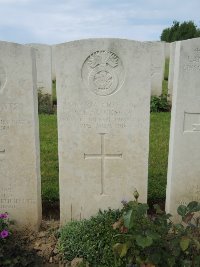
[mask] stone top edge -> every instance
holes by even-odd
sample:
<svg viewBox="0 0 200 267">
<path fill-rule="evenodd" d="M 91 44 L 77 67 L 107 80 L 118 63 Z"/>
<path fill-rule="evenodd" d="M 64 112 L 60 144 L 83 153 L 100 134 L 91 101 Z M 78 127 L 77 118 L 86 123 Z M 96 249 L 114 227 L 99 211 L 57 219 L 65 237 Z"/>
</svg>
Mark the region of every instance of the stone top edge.
<svg viewBox="0 0 200 267">
<path fill-rule="evenodd" d="M 81 39 L 70 41 L 65 42 L 57 44 L 51 45 L 53 46 L 57 46 L 76 43 L 92 41 L 104 41 L 102 40 L 109 41 L 119 41 L 130 42 L 130 43 L 132 42 L 140 44 L 148 43 L 148 41 L 139 41 L 130 39 L 120 38 L 87 38 L 85 39 Z M 158 42 L 162 42 L 160 41 L 150 41 L 153 43 Z"/>
</svg>

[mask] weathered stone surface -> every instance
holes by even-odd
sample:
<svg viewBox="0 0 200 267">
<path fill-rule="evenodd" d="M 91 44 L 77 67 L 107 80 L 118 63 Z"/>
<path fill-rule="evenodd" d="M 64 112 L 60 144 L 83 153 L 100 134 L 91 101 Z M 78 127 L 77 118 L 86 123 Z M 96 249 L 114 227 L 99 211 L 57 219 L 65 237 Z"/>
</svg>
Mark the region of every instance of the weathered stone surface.
<svg viewBox="0 0 200 267">
<path fill-rule="evenodd" d="M 160 96 L 162 93 L 162 83 L 164 78 L 165 60 L 165 43 L 163 42 L 145 42 L 149 48 L 151 55 L 151 95 L 154 96 Z"/>
<path fill-rule="evenodd" d="M 90 39 L 63 44 L 56 46 L 56 63 L 58 114 L 60 181 L 60 199 L 61 223 L 76 219 L 88 218 L 100 209 L 105 209 L 109 207 L 116 208 L 121 207 L 121 199 L 133 199 L 133 192 L 136 187 L 140 194 L 140 201 L 146 201 L 147 195 L 148 152 L 149 142 L 149 114 L 150 92 L 150 54 L 145 44 L 139 42 L 116 39 Z"/>
<path fill-rule="evenodd" d="M 174 79 L 174 88 L 172 112 L 171 129 L 170 138 L 168 172 L 167 188 L 166 207 L 167 212 L 169 212 L 175 216 L 177 208 L 180 204 L 186 204 L 191 201 L 200 201 L 200 154 L 200 38 L 179 42 L 177 42 L 176 47 Z M 173 219 L 178 222 L 178 215 Z"/>
<path fill-rule="evenodd" d="M 39 138 L 37 108 L 36 79 L 35 57 L 33 49 L 27 46 L 4 42 L 0 42 L 0 185 L 0 212 L 8 212 L 10 217 L 15 220 L 18 226 L 23 226 L 27 225 L 33 228 L 37 228 L 41 219 L 41 194 L 40 185 Z"/>
<path fill-rule="evenodd" d="M 36 50 L 36 58 L 37 78 L 37 88 L 41 90 L 43 94 L 44 93 L 47 93 L 51 95 L 52 95 L 52 51 L 51 46 L 43 44 L 27 44 L 32 47 Z"/>
</svg>

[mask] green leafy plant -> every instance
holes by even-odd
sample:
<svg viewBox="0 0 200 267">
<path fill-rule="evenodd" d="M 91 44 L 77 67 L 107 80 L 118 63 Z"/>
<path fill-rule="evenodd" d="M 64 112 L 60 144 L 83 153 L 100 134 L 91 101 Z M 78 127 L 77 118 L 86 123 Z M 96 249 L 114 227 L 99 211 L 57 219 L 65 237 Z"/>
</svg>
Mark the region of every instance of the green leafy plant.
<svg viewBox="0 0 200 267">
<path fill-rule="evenodd" d="M 167 95 L 162 94 L 162 95 L 158 97 L 156 96 L 152 96 L 151 99 L 150 108 L 151 112 L 169 112 L 171 108 L 169 101 L 168 103 Z"/>
<path fill-rule="evenodd" d="M 52 102 L 52 98 L 50 94 L 43 94 L 40 88 L 38 91 L 38 110 L 39 114 L 53 114 L 54 112 Z"/>
<path fill-rule="evenodd" d="M 121 217 L 122 213 L 118 210 L 108 210 L 106 211 L 101 211 L 96 215 L 87 220 L 77 221 L 72 221 L 62 228 L 60 232 L 59 249 L 63 256 L 66 261 L 71 261 L 75 258 L 82 258 L 89 263 L 90 266 L 95 267 L 109 267 L 114 266 L 114 255 L 112 249 L 112 240 L 114 235 L 118 232 L 112 228 L 112 224 Z"/>
<path fill-rule="evenodd" d="M 182 219 L 181 223 L 175 225 L 171 220 L 171 215 L 162 211 L 158 205 L 154 205 L 156 212 L 154 216 L 147 216 L 148 205 L 137 202 L 139 195 L 136 190 L 134 194 L 136 200 L 125 203 L 124 202 L 123 215 L 114 225 L 114 229 L 119 229 L 120 233 L 115 236 L 116 244 L 112 247 L 116 256 L 116 264 L 118 259 L 126 259 L 126 264 L 120 266 L 122 267 L 128 266 L 133 267 L 178 267 L 195 267 L 200 266 L 200 218 L 197 214 L 200 210 L 200 204 L 194 201 L 189 203 L 187 206 L 181 205 L 178 209 L 178 214 L 181 215 Z"/>
</svg>

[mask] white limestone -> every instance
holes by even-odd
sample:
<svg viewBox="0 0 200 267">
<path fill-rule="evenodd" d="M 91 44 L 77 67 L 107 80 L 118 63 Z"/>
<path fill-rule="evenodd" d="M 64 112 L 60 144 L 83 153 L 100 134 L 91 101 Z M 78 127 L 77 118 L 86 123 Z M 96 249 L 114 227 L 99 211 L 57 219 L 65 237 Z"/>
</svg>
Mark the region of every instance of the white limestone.
<svg viewBox="0 0 200 267">
<path fill-rule="evenodd" d="M 168 174 L 167 186 L 166 211 L 174 215 L 176 214 L 177 207 L 181 204 L 186 204 L 191 201 L 200 201 L 200 38 L 179 42 L 176 43 L 174 80 L 174 89 L 171 126 L 169 153 Z M 174 220 L 178 221 L 179 217 L 175 216 Z"/>
<path fill-rule="evenodd" d="M 52 53 L 51 46 L 43 44 L 27 44 L 32 47 L 36 50 L 36 58 L 37 78 L 37 86 L 38 90 L 41 90 L 44 94 L 46 93 L 52 95 Z"/>
<path fill-rule="evenodd" d="M 27 46 L 4 42 L 0 42 L 0 213 L 8 212 L 11 219 L 15 220 L 17 227 L 28 226 L 36 230 L 41 222 L 41 209 L 40 168 L 38 119 L 37 112 L 36 78 L 35 57 L 33 49 Z"/>
<path fill-rule="evenodd" d="M 145 202 L 147 198 L 148 150 L 149 144 L 149 119 L 150 87 L 150 56 L 146 46 L 139 42 L 116 39 L 91 39 L 61 44 L 56 47 L 56 68 L 57 84 L 59 152 L 60 199 L 61 224 L 71 220 L 87 218 L 94 214 L 100 209 L 121 207 L 121 200 L 124 198 L 128 200 L 133 199 L 133 192 L 136 187 L 140 194 L 140 201 Z"/>
<path fill-rule="evenodd" d="M 173 91 L 173 87 L 174 71 L 174 66 L 175 54 L 176 42 L 174 42 L 170 44 L 170 58 L 169 69 L 168 86 L 168 91 L 169 99 L 170 103 L 172 101 Z"/>
<path fill-rule="evenodd" d="M 164 78 L 165 60 L 165 43 L 163 42 L 146 42 L 147 46 L 148 46 L 151 53 L 151 95 L 154 96 L 160 96 L 162 93 L 162 83 Z"/>
</svg>

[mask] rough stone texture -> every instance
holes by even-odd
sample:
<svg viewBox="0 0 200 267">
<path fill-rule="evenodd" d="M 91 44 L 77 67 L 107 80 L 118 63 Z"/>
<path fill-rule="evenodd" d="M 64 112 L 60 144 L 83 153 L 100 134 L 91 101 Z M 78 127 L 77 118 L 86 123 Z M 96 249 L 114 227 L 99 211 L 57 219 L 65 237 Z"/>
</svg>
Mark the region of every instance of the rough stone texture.
<svg viewBox="0 0 200 267">
<path fill-rule="evenodd" d="M 170 44 L 170 57 L 169 70 L 168 85 L 168 89 L 169 101 L 172 101 L 173 91 L 173 87 L 174 71 L 174 66 L 175 54 L 176 42 L 174 42 Z"/>
<path fill-rule="evenodd" d="M 166 211 L 174 215 L 176 214 L 177 207 L 181 204 L 186 204 L 191 201 L 200 201 L 200 122 L 200 38 L 179 42 L 177 42 L 176 49 L 174 79 L 174 89 L 171 126 L 169 153 L 168 174 L 167 186 L 166 207 Z M 178 222 L 178 215 L 173 219 Z"/>
<path fill-rule="evenodd" d="M 52 51 L 51 46 L 43 44 L 27 44 L 32 47 L 36 50 L 36 58 L 37 78 L 37 88 L 41 90 L 43 94 L 44 93 L 47 93 L 51 95 L 52 95 Z"/>
<path fill-rule="evenodd" d="M 151 95 L 154 96 L 160 96 L 162 93 L 162 83 L 164 78 L 165 60 L 165 43 L 163 42 L 146 42 L 147 46 L 148 46 L 151 53 Z"/>
<path fill-rule="evenodd" d="M 56 49 L 56 63 L 58 115 L 60 181 L 60 200 L 61 224 L 74 219 L 88 218 L 100 209 L 105 209 L 109 207 L 116 208 L 121 207 L 121 199 L 133 199 L 133 192 L 136 187 L 140 194 L 140 201 L 145 202 L 147 198 L 148 146 L 149 148 L 149 114 L 150 92 L 150 55 L 145 44 L 139 42 L 116 39 L 90 39 L 58 45 Z"/>
<path fill-rule="evenodd" d="M 0 42 L 0 185 L 0 212 L 8 212 L 10 217 L 15 220 L 17 225 L 22 227 L 26 225 L 37 230 L 41 219 L 41 207 L 40 172 L 39 138 L 37 108 L 36 81 L 35 55 L 33 50 L 29 47 L 11 43 L 4 42 Z"/>
<path fill-rule="evenodd" d="M 170 43 L 165 42 L 165 59 L 169 59 L 170 57 Z"/>
<path fill-rule="evenodd" d="M 56 80 L 56 73 L 55 58 L 55 51 L 56 45 L 52 45 L 51 47 L 52 51 L 52 80 Z"/>
</svg>

